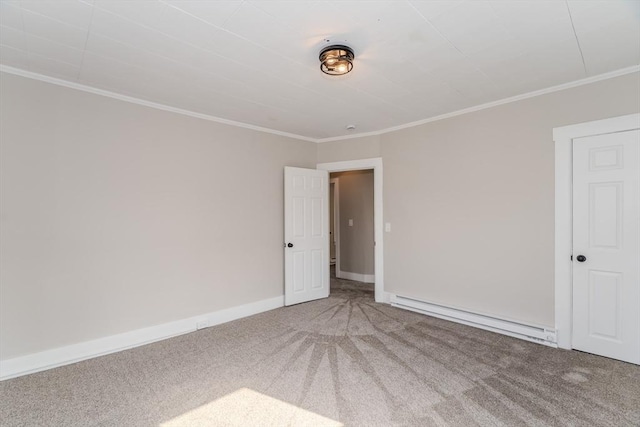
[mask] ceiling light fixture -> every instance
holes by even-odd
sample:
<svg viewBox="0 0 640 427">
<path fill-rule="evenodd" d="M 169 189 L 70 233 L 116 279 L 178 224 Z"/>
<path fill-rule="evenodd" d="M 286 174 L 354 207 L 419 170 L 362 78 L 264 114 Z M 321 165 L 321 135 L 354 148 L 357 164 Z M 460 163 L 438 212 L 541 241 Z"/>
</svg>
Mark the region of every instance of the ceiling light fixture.
<svg viewBox="0 0 640 427">
<path fill-rule="evenodd" d="M 353 51 L 350 47 L 343 45 L 331 45 L 321 50 L 319 57 L 320 63 L 320 68 L 323 73 L 330 75 L 343 75 L 348 73 L 352 70 L 353 66 L 354 55 Z"/>
</svg>

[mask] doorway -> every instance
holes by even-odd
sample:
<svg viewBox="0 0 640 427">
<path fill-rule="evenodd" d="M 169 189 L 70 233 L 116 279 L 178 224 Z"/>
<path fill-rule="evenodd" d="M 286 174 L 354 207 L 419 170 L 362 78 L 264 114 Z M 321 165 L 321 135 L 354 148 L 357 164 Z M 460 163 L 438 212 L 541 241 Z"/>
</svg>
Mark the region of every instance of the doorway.
<svg viewBox="0 0 640 427">
<path fill-rule="evenodd" d="M 383 222 L 382 213 L 383 209 L 382 192 L 382 158 L 373 158 L 360 160 L 326 163 L 317 164 L 317 169 L 327 171 L 331 173 L 353 171 L 373 170 L 373 176 L 373 277 L 355 276 L 357 277 L 367 279 L 374 282 L 375 296 L 375 302 L 389 302 L 388 296 L 384 291 L 383 230 Z M 340 245 L 336 245 L 336 270 L 340 259 L 341 250 Z M 340 229 L 344 229 L 345 225 L 334 224 L 336 239 L 340 234 Z M 334 187 L 334 192 L 343 192 L 339 182 L 337 187 Z M 346 269 L 340 264 L 340 270 L 343 274 Z M 350 218 L 354 220 L 352 228 L 356 226 L 355 218 Z M 347 218 L 346 228 L 349 223 Z"/>
<path fill-rule="evenodd" d="M 633 363 L 640 364 L 640 206 L 640 114 L 626 116 L 553 129 L 556 146 L 556 322 L 559 347 L 584 351 Z"/>
<path fill-rule="evenodd" d="M 329 210 L 330 226 L 329 230 L 330 238 L 330 253 L 329 257 L 330 261 L 330 265 L 335 267 L 337 262 L 337 249 L 336 243 L 339 238 L 337 230 L 337 221 L 339 221 L 338 215 L 339 203 L 339 180 L 335 178 L 330 178 Z"/>
<path fill-rule="evenodd" d="M 333 204 L 329 216 L 333 221 L 333 230 L 330 230 L 330 248 L 334 246 L 335 258 L 333 265 L 335 277 L 339 279 L 346 279 L 371 284 L 375 283 L 374 254 L 374 173 L 373 169 L 334 172 L 330 174 L 330 182 L 333 189 Z"/>
</svg>

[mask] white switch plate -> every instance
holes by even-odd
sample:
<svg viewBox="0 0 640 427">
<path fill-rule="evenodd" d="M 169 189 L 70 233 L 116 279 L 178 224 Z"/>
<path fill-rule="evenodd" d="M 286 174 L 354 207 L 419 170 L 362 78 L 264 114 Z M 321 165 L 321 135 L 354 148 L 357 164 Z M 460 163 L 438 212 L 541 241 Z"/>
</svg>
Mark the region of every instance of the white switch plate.
<svg viewBox="0 0 640 427">
<path fill-rule="evenodd" d="M 385 232 L 390 232 L 391 230 L 391 223 L 387 223 L 389 222 L 385 223 Z"/>
<path fill-rule="evenodd" d="M 353 226 L 353 219 L 349 219 L 348 222 L 348 224 L 350 227 Z"/>
</svg>

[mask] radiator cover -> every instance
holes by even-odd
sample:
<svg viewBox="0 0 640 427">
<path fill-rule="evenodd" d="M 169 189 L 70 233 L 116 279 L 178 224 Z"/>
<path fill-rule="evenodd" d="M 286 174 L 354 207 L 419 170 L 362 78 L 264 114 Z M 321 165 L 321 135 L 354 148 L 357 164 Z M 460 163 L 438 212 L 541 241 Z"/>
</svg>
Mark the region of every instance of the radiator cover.
<svg viewBox="0 0 640 427">
<path fill-rule="evenodd" d="M 496 317 L 471 312 L 415 299 L 392 294 L 390 300 L 392 306 L 439 318 L 450 321 L 463 324 L 533 342 L 553 347 L 557 347 L 556 330 L 534 325 L 526 324 Z"/>
</svg>

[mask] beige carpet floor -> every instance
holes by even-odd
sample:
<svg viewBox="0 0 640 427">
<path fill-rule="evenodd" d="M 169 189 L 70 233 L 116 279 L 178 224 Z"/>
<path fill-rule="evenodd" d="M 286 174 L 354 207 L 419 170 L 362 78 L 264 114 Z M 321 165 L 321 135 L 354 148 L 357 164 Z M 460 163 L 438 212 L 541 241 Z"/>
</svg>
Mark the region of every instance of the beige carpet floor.
<svg viewBox="0 0 640 427">
<path fill-rule="evenodd" d="M 334 279 L 330 298 L 276 310 L 138 348 L 7 381 L 0 383 L 0 426 L 10 426 L 341 426 L 640 426 L 640 367 L 578 352 L 558 350 L 374 303 L 372 286 Z"/>
</svg>

